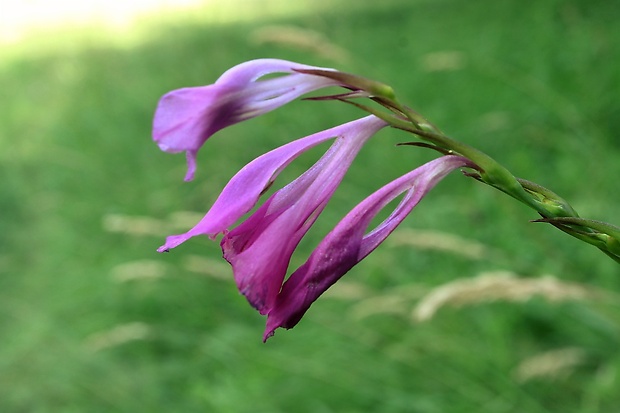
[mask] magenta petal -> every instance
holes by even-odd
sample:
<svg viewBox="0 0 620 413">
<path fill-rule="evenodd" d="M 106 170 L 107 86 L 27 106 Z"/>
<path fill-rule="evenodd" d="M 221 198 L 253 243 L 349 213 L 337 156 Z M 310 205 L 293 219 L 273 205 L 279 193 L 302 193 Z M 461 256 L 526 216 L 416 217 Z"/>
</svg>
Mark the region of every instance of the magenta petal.
<svg viewBox="0 0 620 413">
<path fill-rule="evenodd" d="M 356 155 L 367 140 L 387 123 L 373 116 L 364 118 L 341 126 L 335 142 L 321 159 L 315 165 L 294 181 L 271 196 L 252 216 L 225 235 L 221 243 L 225 258 L 231 263 L 238 287 L 252 305 L 265 315 L 272 307 L 284 279 L 293 252 L 304 235 L 318 217 L 338 186 Z"/>
<path fill-rule="evenodd" d="M 266 75 L 276 73 L 293 73 L 295 69 L 320 69 L 320 68 L 281 59 L 265 58 L 244 62 L 233 67 L 222 74 L 215 83 L 234 84 L 239 84 L 244 85 L 257 80 Z M 334 69 L 321 68 L 323 70 L 332 70 Z"/>
<path fill-rule="evenodd" d="M 267 204 L 263 205 L 251 218 L 225 235 L 221 244 L 224 257 L 232 266 L 236 283 L 239 290 L 246 298 L 250 304 L 262 314 L 266 314 L 273 304 L 276 296 L 280 289 L 293 251 L 306 232 L 303 228 L 292 229 L 291 227 L 296 219 L 296 211 L 289 209 L 276 216 L 266 216 L 270 199 Z M 267 244 L 270 248 L 264 248 Z"/>
<path fill-rule="evenodd" d="M 189 169 L 184 180 L 191 180 L 194 174 L 196 154 L 205 141 L 219 130 L 231 125 L 260 115 L 275 109 L 306 93 L 317 89 L 336 84 L 335 81 L 324 77 L 297 73 L 295 69 L 318 68 L 278 59 L 259 59 L 243 63 L 228 70 L 212 85 L 174 90 L 164 95 L 159 101 L 153 121 L 153 139 L 163 151 L 174 153 L 179 152 L 187 152 L 188 165 Z M 260 81 L 263 76 L 274 73 L 285 73 L 285 75 Z"/>
<path fill-rule="evenodd" d="M 303 315 L 318 297 L 379 245 L 404 219 L 426 194 L 444 177 L 456 168 L 474 165 L 465 158 L 454 156 L 446 156 L 430 162 L 388 184 L 374 193 L 359 204 L 325 237 L 306 262 L 290 276 L 283 286 L 275 301 L 273 308 L 269 311 L 264 339 L 268 339 L 278 327 L 291 328 L 296 325 Z M 390 202 L 404 192 L 408 192 L 391 215 L 373 230 L 365 235 L 368 226 L 374 217 Z"/>
<path fill-rule="evenodd" d="M 205 235 L 213 237 L 227 229 L 255 206 L 264 190 L 269 187 L 281 171 L 291 162 L 308 149 L 328 140 L 347 134 L 352 130 L 362 134 L 371 129 L 374 124 L 383 127 L 385 123 L 372 116 L 344 124 L 294 141 L 273 150 L 255 159 L 239 171 L 229 182 L 223 190 L 211 208 L 198 224 L 184 234 L 170 236 L 166 239 L 166 243 L 157 250 L 161 253 L 177 246 L 196 235 Z"/>
<path fill-rule="evenodd" d="M 334 130 L 328 130 L 297 140 L 273 150 L 257 158 L 248 164 L 235 175 L 224 188 L 212 207 L 198 224 L 191 229 L 187 233 L 168 237 L 165 244 L 158 251 L 166 251 L 177 246 L 196 235 L 207 235 L 212 237 L 224 231 L 242 216 L 255 206 L 261 194 L 273 181 L 286 166 L 305 151 L 327 140 L 334 138 Z"/>
</svg>

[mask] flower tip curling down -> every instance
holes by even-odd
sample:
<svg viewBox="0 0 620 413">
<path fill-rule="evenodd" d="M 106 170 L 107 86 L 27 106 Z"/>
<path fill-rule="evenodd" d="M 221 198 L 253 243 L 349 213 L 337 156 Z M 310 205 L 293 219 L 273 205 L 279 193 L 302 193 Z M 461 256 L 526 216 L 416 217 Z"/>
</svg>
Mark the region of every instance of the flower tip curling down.
<svg viewBox="0 0 620 413">
<path fill-rule="evenodd" d="M 164 245 L 160 246 L 157 250 L 158 253 L 168 252 L 172 249 L 181 244 L 191 237 L 188 233 L 184 234 L 168 236 Z"/>
<path fill-rule="evenodd" d="M 192 150 L 187 150 L 186 152 L 187 166 L 187 171 L 183 181 L 187 182 L 192 181 L 194 177 L 196 168 L 196 159 L 197 155 L 196 151 Z"/>
<path fill-rule="evenodd" d="M 276 298 L 273 308 L 269 311 L 263 340 L 267 340 L 280 327 L 288 329 L 295 326 L 316 299 L 354 266 L 374 250 L 404 219 L 419 202 L 442 178 L 455 169 L 462 167 L 477 167 L 465 158 L 451 155 L 442 157 L 428 163 L 393 181 L 374 193 L 359 204 L 324 238 L 305 263 L 288 278 Z M 366 233 L 367 227 L 375 216 L 389 203 L 403 193 L 404 197 L 392 213 L 372 231 Z"/>
<path fill-rule="evenodd" d="M 278 59 L 257 59 L 240 64 L 228 70 L 213 84 L 206 86 L 181 88 L 167 93 L 158 102 L 153 121 L 153 139 L 163 151 L 172 153 L 187 152 L 188 170 L 185 181 L 193 180 L 196 154 L 203 144 L 216 132 L 226 127 L 271 111 L 307 93 L 327 86 L 338 85 L 337 81 L 329 78 L 296 72 L 295 69 L 314 69 L 328 71 L 334 70 L 310 66 Z M 263 76 L 282 72 L 287 75 L 260 80 Z"/>
</svg>

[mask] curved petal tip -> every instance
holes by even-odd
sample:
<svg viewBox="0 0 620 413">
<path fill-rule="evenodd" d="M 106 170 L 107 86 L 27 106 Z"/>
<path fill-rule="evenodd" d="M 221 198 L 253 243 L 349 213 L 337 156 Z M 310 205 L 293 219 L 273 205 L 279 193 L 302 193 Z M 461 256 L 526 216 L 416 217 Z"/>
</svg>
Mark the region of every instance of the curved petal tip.
<svg viewBox="0 0 620 413">
<path fill-rule="evenodd" d="M 160 246 L 156 251 L 160 253 L 167 252 L 171 249 L 176 247 L 184 242 L 193 236 L 186 234 L 174 235 L 168 236 L 164 245 Z"/>
<path fill-rule="evenodd" d="M 187 172 L 184 178 L 184 181 L 187 182 L 192 181 L 194 178 L 195 173 L 196 169 L 196 161 L 197 151 L 188 150 L 186 151 L 187 167 L 188 167 Z"/>
</svg>

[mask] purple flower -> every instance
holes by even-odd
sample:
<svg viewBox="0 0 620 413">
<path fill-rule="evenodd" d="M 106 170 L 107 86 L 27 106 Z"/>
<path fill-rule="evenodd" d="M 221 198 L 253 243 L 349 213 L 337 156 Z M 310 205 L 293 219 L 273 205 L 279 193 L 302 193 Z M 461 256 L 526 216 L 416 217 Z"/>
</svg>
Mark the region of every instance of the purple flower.
<svg viewBox="0 0 620 413">
<path fill-rule="evenodd" d="M 333 194 L 359 150 L 368 139 L 387 124 L 373 115 L 297 140 L 265 154 L 248 164 L 231 179 L 205 217 L 193 228 L 184 234 L 168 237 L 165 244 L 158 251 L 166 251 L 197 235 L 207 235 L 213 238 L 219 233 L 225 233 L 221 243 L 224 256 L 232 265 L 235 279 L 240 291 L 256 309 L 265 314 L 270 310 L 282 285 L 292 253 L 305 233 L 314 222 Z M 254 207 L 263 191 L 269 187 L 281 170 L 305 151 L 329 139 L 336 139 L 328 151 L 307 171 L 294 181 L 276 192 L 246 220 L 231 231 L 227 231 L 228 227 Z"/>
<path fill-rule="evenodd" d="M 325 87 L 338 84 L 338 81 L 325 77 L 295 72 L 295 69 L 311 69 L 330 70 L 277 59 L 259 59 L 240 64 L 228 70 L 213 84 L 208 86 L 184 88 L 169 92 L 160 99 L 153 121 L 153 139 L 163 151 L 175 153 L 186 151 L 188 170 L 185 178 L 186 182 L 193 179 L 196 166 L 196 155 L 201 146 L 217 131 L 231 125 L 260 115 L 275 109 L 309 92 Z M 258 80 L 263 76 L 275 73 L 287 73 L 289 74 L 262 80 Z"/>
<path fill-rule="evenodd" d="M 445 156 L 428 163 L 397 179 L 380 189 L 356 206 L 323 240 L 303 265 L 294 272 L 284 284 L 268 314 L 267 324 L 263 339 L 266 341 L 278 327 L 289 328 L 295 326 L 314 301 L 353 267 L 375 249 L 404 219 L 426 194 L 444 177 L 450 172 L 459 167 L 476 167 L 466 158 L 455 156 Z M 405 196 L 390 216 L 368 234 L 366 230 L 372 219 L 390 202 L 404 192 Z"/>
</svg>

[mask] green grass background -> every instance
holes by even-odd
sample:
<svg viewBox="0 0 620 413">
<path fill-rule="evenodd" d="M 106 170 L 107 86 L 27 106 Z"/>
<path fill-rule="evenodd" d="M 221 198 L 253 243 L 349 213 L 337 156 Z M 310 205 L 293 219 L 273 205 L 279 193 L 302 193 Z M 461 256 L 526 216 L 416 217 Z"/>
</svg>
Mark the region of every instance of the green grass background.
<svg viewBox="0 0 620 413">
<path fill-rule="evenodd" d="M 201 150 L 196 180 L 184 184 L 185 157 L 161 153 L 150 139 L 150 124 L 157 99 L 169 89 L 212 83 L 226 68 L 256 57 L 277 57 L 356 73 L 391 84 L 402 99 L 454 137 L 487 152 L 517 175 L 548 187 L 569 200 L 582 216 L 618 224 L 620 132 L 620 8 L 612 1 L 546 0 L 537 2 L 437 0 L 369 2 L 303 1 L 302 13 L 286 16 L 275 1 L 240 3 L 240 13 L 254 18 L 230 22 L 191 18 L 146 27 L 143 40 L 128 45 L 100 42 L 75 43 L 75 37 L 91 33 L 64 31 L 26 44 L 38 53 L 4 55 L 0 68 L 0 331 L 0 412 L 611 412 L 620 411 L 620 309 L 615 298 L 620 286 L 619 266 L 595 249 L 544 225 L 527 222 L 537 215 L 504 195 L 455 173 L 439 185 L 402 226 L 454 234 L 492 247 L 496 253 L 479 260 L 435 250 L 384 245 L 344 277 L 340 292 L 359 291 L 349 299 L 321 298 L 293 331 L 279 331 L 266 345 L 260 341 L 264 322 L 237 293 L 216 242 L 196 238 L 164 256 L 154 252 L 168 234 L 187 230 L 194 218 L 179 219 L 178 211 L 205 212 L 227 180 L 251 158 L 286 142 L 358 117 L 360 112 L 335 102 L 299 102 L 219 133 Z M 440 284 L 503 269 L 528 277 L 552 276 L 607 291 L 606 299 L 552 303 L 538 296 L 521 303 L 496 302 L 442 309 L 430 322 L 413 322 L 411 312 L 423 293 Z M 372 191 L 435 155 L 425 150 L 393 146 L 412 137 L 390 130 L 382 132 L 363 149 L 336 195 L 293 259 L 298 265 L 339 218 Z M 256 44 L 249 39 L 251 31 L 274 23 L 316 30 L 350 54 L 339 62 L 287 44 Z M 586 357 L 562 374 L 519 382 L 514 372 L 522 361 L 546 351 L 575 347 Z M 292 165 L 276 184 L 284 183 L 307 168 L 319 154 L 316 150 Z M 449 51 L 459 64 L 450 70 L 428 70 L 428 60 Z"/>
</svg>

